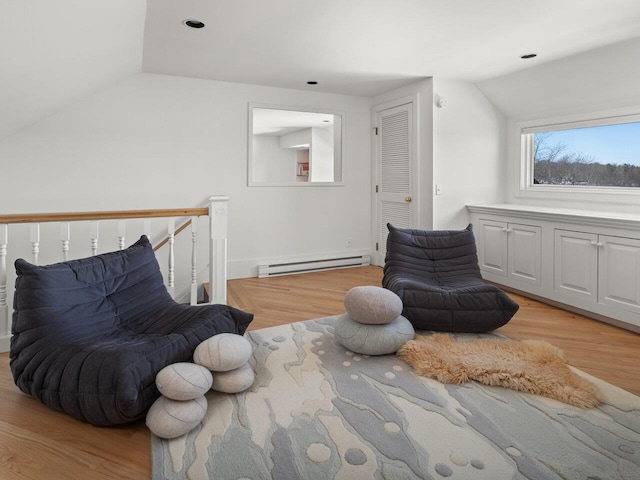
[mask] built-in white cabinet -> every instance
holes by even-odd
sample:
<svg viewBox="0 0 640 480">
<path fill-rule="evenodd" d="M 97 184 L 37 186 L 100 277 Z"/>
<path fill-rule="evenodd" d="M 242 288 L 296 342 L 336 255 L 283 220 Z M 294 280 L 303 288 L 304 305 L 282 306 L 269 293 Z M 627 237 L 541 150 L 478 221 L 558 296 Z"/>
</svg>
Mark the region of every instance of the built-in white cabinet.
<svg viewBox="0 0 640 480">
<path fill-rule="evenodd" d="M 502 204 L 468 206 L 477 244 L 479 262 L 483 278 L 505 287 L 593 317 L 611 323 L 640 332 L 640 215 L 614 215 L 589 213 L 584 211 Z"/>
<path fill-rule="evenodd" d="M 541 279 L 541 227 L 501 221 L 481 219 L 474 228 L 478 247 L 479 264 L 483 270 L 504 277 L 508 277 L 515 281 L 536 285 L 540 285 Z"/>
<path fill-rule="evenodd" d="M 598 236 L 594 234 L 555 229 L 554 256 L 554 290 L 562 295 L 574 296 L 589 299 L 593 301 L 597 300 L 598 261 L 597 240 Z"/>
<path fill-rule="evenodd" d="M 554 289 L 563 295 L 581 297 L 581 303 L 588 301 L 622 308 L 640 313 L 640 239 L 555 229 L 555 260 Z"/>
<path fill-rule="evenodd" d="M 598 241 L 599 254 L 598 293 L 598 301 L 605 304 L 620 306 L 640 314 L 640 239 L 629 238 L 600 235 Z"/>
</svg>

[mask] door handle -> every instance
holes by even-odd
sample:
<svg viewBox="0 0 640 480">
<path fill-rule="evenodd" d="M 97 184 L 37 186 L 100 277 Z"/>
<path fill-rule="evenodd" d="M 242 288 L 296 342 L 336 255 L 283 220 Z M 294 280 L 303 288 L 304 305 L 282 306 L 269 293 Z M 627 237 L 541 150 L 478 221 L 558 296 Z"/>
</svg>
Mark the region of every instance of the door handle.
<svg viewBox="0 0 640 480">
<path fill-rule="evenodd" d="M 412 197 L 410 196 L 406 196 L 408 197 L 404 197 L 406 198 L 404 199 L 406 203 L 411 203 L 412 199 Z"/>
</svg>

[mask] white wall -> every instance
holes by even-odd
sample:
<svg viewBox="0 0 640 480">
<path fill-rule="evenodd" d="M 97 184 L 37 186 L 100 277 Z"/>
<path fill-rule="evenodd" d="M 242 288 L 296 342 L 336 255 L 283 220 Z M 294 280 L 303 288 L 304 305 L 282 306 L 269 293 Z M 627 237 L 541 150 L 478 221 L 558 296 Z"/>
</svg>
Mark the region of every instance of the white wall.
<svg viewBox="0 0 640 480">
<path fill-rule="evenodd" d="M 507 116 L 506 159 L 506 177 L 504 185 L 507 202 L 552 207 L 572 208 L 601 211 L 637 213 L 639 196 L 630 201 L 622 196 L 613 194 L 593 195 L 557 193 L 544 199 L 520 195 L 519 187 L 520 169 L 520 123 L 540 120 L 541 123 L 547 123 L 632 113 L 640 113 L 640 64 L 638 53 L 640 49 L 640 38 L 597 49 L 567 58 L 543 64 L 515 73 L 479 83 L 477 87 Z"/>
<path fill-rule="evenodd" d="M 433 113 L 433 159 L 434 165 L 433 182 L 440 187 L 441 194 L 433 196 L 433 205 L 434 229 L 457 229 L 466 227 L 469 222 L 469 215 L 465 205 L 484 203 L 495 203 L 504 201 L 505 195 L 503 186 L 505 182 L 504 163 L 505 118 L 472 83 L 434 78 L 434 97 L 446 97 L 449 105 L 445 108 L 435 107 Z"/>
<path fill-rule="evenodd" d="M 84 0 L 0 0 L 0 139 L 95 91 L 141 70 L 144 27 L 147 1 L 143 0 L 112 0 L 106 1 Z"/>
<path fill-rule="evenodd" d="M 261 259 L 326 254 L 346 251 L 346 237 L 352 238 L 350 252 L 369 251 L 371 226 L 370 197 L 370 99 L 365 98 L 147 74 L 137 74 L 61 110 L 51 116 L 0 141 L 3 184 L 0 194 L 0 211 L 5 213 L 188 207 L 202 205 L 211 194 L 229 194 L 229 275 L 233 277 L 256 275 L 255 267 Z M 344 113 L 344 186 L 247 187 L 247 119 L 249 102 L 338 110 Z"/>
</svg>

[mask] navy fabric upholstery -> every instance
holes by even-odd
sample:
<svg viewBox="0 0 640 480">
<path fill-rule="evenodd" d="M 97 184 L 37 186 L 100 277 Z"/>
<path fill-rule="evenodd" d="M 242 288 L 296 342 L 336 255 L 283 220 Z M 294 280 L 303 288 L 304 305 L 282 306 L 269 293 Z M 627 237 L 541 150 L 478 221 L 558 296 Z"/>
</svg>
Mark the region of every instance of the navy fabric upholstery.
<svg viewBox="0 0 640 480">
<path fill-rule="evenodd" d="M 418 329 L 454 332 L 483 332 L 495 329 L 507 323 L 520 307 L 496 286 L 484 283 L 479 269 L 475 241 L 471 224 L 465 230 L 453 231 L 433 231 L 400 229 L 388 224 L 389 231 L 382 286 L 397 294 L 403 300 L 403 314 Z"/>
<path fill-rule="evenodd" d="M 102 426 L 122 424 L 143 418 L 151 405 L 160 395 L 155 385 L 155 375 L 167 364 L 191 360 L 196 345 L 218 333 L 244 333 L 254 316 L 225 305 L 190 306 L 176 303 L 167 292 L 155 255 L 147 238 L 143 236 L 139 241 L 125 250 L 44 266 L 35 266 L 19 258 L 15 263 L 17 272 L 10 356 L 11 370 L 17 386 L 24 392 L 32 395 L 51 407 L 93 424 Z"/>
</svg>

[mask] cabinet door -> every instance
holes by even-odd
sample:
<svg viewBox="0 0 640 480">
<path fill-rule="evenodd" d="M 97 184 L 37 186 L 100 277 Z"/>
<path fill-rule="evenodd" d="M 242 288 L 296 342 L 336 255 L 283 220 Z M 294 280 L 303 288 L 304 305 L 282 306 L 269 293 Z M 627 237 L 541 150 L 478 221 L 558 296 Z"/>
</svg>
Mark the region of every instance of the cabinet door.
<svg viewBox="0 0 640 480">
<path fill-rule="evenodd" d="M 599 295 L 598 302 L 616 305 L 634 311 L 640 311 L 640 240 L 600 235 L 599 240 Z"/>
<path fill-rule="evenodd" d="M 576 232 L 556 229 L 554 247 L 554 290 L 560 293 L 583 298 L 594 302 L 597 300 L 598 264 L 597 235 L 583 232 Z"/>
<path fill-rule="evenodd" d="M 480 238 L 478 244 L 478 256 L 481 269 L 502 276 L 507 276 L 507 222 L 485 221 L 481 221 L 479 231 L 477 234 Z"/>
<path fill-rule="evenodd" d="M 508 272 L 509 276 L 516 280 L 536 285 L 541 285 L 541 227 L 509 223 L 508 228 Z"/>
</svg>

